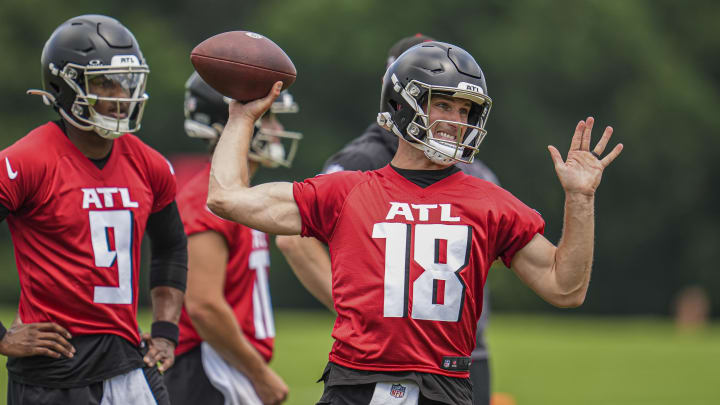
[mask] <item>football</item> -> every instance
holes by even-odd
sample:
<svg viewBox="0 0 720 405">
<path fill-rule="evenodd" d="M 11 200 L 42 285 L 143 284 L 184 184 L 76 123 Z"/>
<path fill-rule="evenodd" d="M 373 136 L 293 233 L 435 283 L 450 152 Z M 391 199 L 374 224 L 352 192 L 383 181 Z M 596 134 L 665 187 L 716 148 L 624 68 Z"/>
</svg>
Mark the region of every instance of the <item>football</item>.
<svg viewBox="0 0 720 405">
<path fill-rule="evenodd" d="M 265 36 L 250 31 L 230 31 L 213 36 L 198 44 L 191 52 L 190 59 L 198 74 L 212 87 L 225 96 L 242 102 L 246 102 L 266 96 L 275 82 L 283 81 L 283 90 L 289 87 L 296 79 L 296 68 L 285 52 L 277 45 Z"/>
</svg>

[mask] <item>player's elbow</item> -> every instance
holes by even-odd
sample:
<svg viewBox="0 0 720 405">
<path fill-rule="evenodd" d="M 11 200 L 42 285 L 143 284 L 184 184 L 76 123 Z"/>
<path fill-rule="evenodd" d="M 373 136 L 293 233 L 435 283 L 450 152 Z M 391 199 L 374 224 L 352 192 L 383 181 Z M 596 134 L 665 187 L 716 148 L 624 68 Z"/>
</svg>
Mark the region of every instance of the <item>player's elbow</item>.
<svg viewBox="0 0 720 405">
<path fill-rule="evenodd" d="M 226 219 L 230 216 L 231 208 L 231 199 L 228 193 L 224 192 L 217 188 L 210 188 L 208 194 L 206 203 L 207 207 L 211 212 L 220 217 Z"/>
<path fill-rule="evenodd" d="M 575 291 L 570 293 L 563 294 L 559 294 L 553 297 L 550 303 L 555 306 L 559 308 L 576 308 L 580 306 L 584 303 L 586 295 L 586 290 L 579 291 Z"/>
<path fill-rule="evenodd" d="M 197 325 L 198 324 L 203 325 L 212 323 L 214 316 L 217 312 L 216 306 L 210 300 L 200 299 L 193 299 L 189 296 L 185 301 L 185 306 L 187 313 L 193 324 Z"/>
</svg>

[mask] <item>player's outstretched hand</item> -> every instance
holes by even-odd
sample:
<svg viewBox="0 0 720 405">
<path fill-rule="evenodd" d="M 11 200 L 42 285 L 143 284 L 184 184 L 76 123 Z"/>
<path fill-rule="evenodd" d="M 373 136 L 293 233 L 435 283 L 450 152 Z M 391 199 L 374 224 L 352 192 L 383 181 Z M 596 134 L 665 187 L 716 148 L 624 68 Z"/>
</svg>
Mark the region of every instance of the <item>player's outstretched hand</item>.
<svg viewBox="0 0 720 405">
<path fill-rule="evenodd" d="M 174 356 L 175 344 L 169 340 L 161 337 L 152 338 L 149 333 L 144 333 L 141 337 L 146 343 L 148 346 L 148 351 L 144 357 L 144 361 L 149 368 L 157 365 L 159 373 L 163 373 L 171 367 L 174 363 Z"/>
<path fill-rule="evenodd" d="M 602 157 L 613 131 L 612 127 L 607 126 L 600 140 L 591 151 L 590 147 L 592 130 L 594 121 L 593 117 L 589 117 L 584 121 L 577 123 L 566 161 L 564 161 L 558 149 L 553 146 L 548 146 L 557 174 L 562 186 L 566 193 L 577 193 L 589 196 L 594 195 L 600 183 L 603 171 L 620 153 L 623 148 L 622 144 L 616 145 L 606 156 Z"/>
<path fill-rule="evenodd" d="M 40 355 L 55 358 L 67 357 L 72 358 L 76 350 L 69 342 L 71 335 L 66 329 L 55 323 L 32 323 L 26 324 L 16 321 L 8 331 L 0 343 L 0 354 L 11 357 L 23 357 Z"/>
<path fill-rule="evenodd" d="M 261 375 L 250 379 L 251 380 L 258 396 L 264 405 L 273 405 L 280 404 L 286 400 L 288 393 L 288 387 L 279 375 L 277 375 L 270 367 L 265 367 Z"/>
<path fill-rule="evenodd" d="M 253 123 L 260 119 L 265 112 L 270 108 L 273 102 L 279 95 L 284 82 L 278 81 L 273 86 L 267 95 L 263 98 L 248 102 L 243 104 L 234 100 L 230 102 L 229 109 L 229 122 L 240 119 L 246 119 Z"/>
</svg>

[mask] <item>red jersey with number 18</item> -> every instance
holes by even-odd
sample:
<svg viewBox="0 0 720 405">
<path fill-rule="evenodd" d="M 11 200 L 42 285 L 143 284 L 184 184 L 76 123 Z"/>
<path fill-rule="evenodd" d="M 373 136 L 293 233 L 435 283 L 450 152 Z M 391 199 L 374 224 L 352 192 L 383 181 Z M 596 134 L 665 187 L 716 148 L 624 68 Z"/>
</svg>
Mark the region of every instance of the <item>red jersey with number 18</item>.
<svg viewBox="0 0 720 405">
<path fill-rule="evenodd" d="M 11 212 L 7 219 L 12 237 L 21 290 L 19 317 L 24 323 L 55 322 L 68 329 L 72 335 L 105 334 L 118 335 L 137 345 L 140 341 L 136 318 L 141 242 L 149 215 L 162 209 L 174 200 L 176 187 L 172 169 L 164 158 L 133 135 L 126 134 L 113 141 L 112 152 L 101 170 L 78 150 L 55 123 L 48 123 L 36 129 L 0 153 L 0 161 L 6 172 L 0 171 L 0 203 Z"/>
<path fill-rule="evenodd" d="M 294 185 L 293 193 L 302 217 L 302 235 L 315 237 L 328 244 L 332 263 L 332 290 L 337 316 L 333 332 L 335 341 L 329 357 L 331 362 L 359 370 L 427 372 L 455 377 L 468 377 L 467 367 L 458 367 L 452 362 L 470 356 L 475 344 L 476 324 L 482 310 L 483 285 L 492 262 L 499 257 L 509 266 L 514 254 L 544 229 L 544 222 L 539 214 L 496 185 L 458 172 L 425 188 L 418 187 L 388 166 L 378 170 L 365 172 L 341 172 L 319 176 Z"/>
<path fill-rule="evenodd" d="M 224 298 L 232 308 L 238 323 L 245 336 L 257 351 L 269 362 L 272 356 L 275 332 L 268 279 L 268 274 L 270 261 L 267 234 L 218 217 L 208 210 L 206 203 L 207 199 L 210 168 L 209 163 L 206 168 L 190 180 L 180 191 L 177 201 L 185 229 L 189 239 L 194 234 L 211 231 L 219 233 L 225 239 L 228 249 L 228 259 L 224 287 Z M 201 343 L 202 339 L 195 329 L 184 306 L 180 321 L 180 336 L 176 354 L 180 355 L 187 352 Z"/>
</svg>

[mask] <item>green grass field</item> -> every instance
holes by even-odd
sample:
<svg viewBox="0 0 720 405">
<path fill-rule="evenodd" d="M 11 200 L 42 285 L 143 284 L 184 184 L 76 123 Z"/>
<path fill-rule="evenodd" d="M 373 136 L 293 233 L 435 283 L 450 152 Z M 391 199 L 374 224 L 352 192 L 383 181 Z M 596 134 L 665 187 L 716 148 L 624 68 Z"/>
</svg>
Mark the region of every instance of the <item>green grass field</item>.
<svg viewBox="0 0 720 405">
<path fill-rule="evenodd" d="M 690 334 L 676 332 L 671 321 L 651 318 L 592 318 L 569 316 L 493 314 L 488 336 L 492 355 L 493 391 L 512 394 L 518 405 L 665 405 L 705 405 L 720 404 L 720 324 L 716 323 L 702 331 Z M 285 379 L 290 388 L 289 404 L 305 405 L 316 403 L 323 386 L 315 383 L 325 365 L 331 342 L 330 334 L 332 319 L 328 314 L 317 312 L 278 311 L 276 315 L 277 331 L 276 354 L 271 366 Z M 5 404 L 6 370 L 0 367 L 0 404 Z M 0 310 L 0 319 L 8 326 L 14 314 L 11 309 Z M 147 316 L 142 316 L 141 324 L 148 325 Z"/>
</svg>

